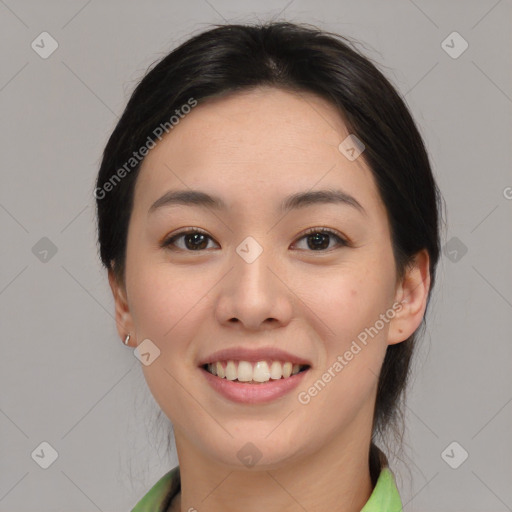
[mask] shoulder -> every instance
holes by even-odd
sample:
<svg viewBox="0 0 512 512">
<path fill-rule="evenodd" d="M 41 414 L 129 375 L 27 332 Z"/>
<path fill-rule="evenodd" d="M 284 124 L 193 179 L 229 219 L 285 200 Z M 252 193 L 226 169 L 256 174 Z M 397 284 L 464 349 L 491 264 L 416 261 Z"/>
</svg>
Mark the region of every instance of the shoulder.
<svg viewBox="0 0 512 512">
<path fill-rule="evenodd" d="M 396 484 L 394 474 L 388 466 L 383 466 L 381 470 L 374 488 L 370 497 L 361 511 L 362 512 L 403 512 L 401 499 Z"/>
<path fill-rule="evenodd" d="M 151 488 L 137 503 L 131 512 L 166 512 L 169 504 L 174 496 L 179 492 L 180 486 L 180 481 L 179 466 L 176 466 L 161 477 Z"/>
</svg>

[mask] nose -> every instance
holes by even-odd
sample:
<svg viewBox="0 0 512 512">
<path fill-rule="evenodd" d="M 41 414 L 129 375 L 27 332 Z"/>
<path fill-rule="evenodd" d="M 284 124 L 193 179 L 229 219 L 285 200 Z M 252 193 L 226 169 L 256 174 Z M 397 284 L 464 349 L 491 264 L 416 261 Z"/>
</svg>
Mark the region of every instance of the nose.
<svg viewBox="0 0 512 512">
<path fill-rule="evenodd" d="M 219 284 L 219 293 L 216 304 L 216 317 L 221 324 L 252 331 L 272 329 L 285 326 L 290 322 L 293 311 L 293 297 L 292 286 L 288 283 L 283 269 L 273 257 L 272 250 L 264 250 L 253 260 L 245 259 L 235 251 L 230 261 L 231 269 Z"/>
</svg>

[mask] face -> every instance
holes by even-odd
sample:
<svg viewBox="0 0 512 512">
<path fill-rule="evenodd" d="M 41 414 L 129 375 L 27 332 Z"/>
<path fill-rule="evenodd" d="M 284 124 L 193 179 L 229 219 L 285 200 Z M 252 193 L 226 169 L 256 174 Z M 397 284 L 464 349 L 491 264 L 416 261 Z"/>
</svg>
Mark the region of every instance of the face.
<svg viewBox="0 0 512 512">
<path fill-rule="evenodd" d="M 362 438 L 369 441 L 378 376 L 388 344 L 406 339 L 418 326 L 423 311 L 405 321 L 396 307 L 404 292 L 398 285 L 386 211 L 363 155 L 351 162 L 337 146 L 349 135 L 339 114 L 328 103 L 312 94 L 296 94 L 269 87 L 211 100 L 194 108 L 144 159 L 137 181 L 128 234 L 124 302 L 117 298 L 118 327 L 139 343 L 146 339 L 161 352 L 151 364 L 141 366 L 152 395 L 173 423 L 177 444 L 220 464 L 243 468 L 245 454 L 256 457 L 261 467 L 277 467 Z M 220 199 L 220 203 L 159 200 L 167 193 L 195 191 Z M 340 192 L 338 199 L 326 201 L 319 191 Z M 308 199 L 288 201 L 307 193 L 317 193 Z"/>
</svg>

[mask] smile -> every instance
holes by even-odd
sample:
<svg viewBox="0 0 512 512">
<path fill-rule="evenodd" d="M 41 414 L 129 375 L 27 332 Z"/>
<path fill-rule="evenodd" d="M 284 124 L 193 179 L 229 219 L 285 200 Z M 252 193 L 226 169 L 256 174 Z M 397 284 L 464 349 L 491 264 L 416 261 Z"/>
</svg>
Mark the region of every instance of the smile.
<svg viewBox="0 0 512 512">
<path fill-rule="evenodd" d="M 218 361 L 205 364 L 203 367 L 207 372 L 222 379 L 250 384 L 258 384 L 268 382 L 272 380 L 288 379 L 292 376 L 309 369 L 309 365 L 295 364 L 289 361 L 272 360 L 272 361 L 265 360 L 254 362 L 244 361 L 228 360 L 226 361 Z"/>
</svg>

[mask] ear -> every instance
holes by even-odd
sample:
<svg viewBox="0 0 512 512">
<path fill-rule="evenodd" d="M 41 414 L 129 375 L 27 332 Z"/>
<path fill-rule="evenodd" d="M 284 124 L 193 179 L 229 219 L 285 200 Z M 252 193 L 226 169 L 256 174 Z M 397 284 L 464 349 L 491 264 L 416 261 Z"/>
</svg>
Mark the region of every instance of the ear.
<svg viewBox="0 0 512 512">
<path fill-rule="evenodd" d="M 390 325 L 388 333 L 388 344 L 396 344 L 409 338 L 420 325 L 424 315 L 430 286 L 429 255 L 426 249 L 423 249 L 414 256 L 413 260 L 408 266 L 406 270 L 406 274 L 397 287 L 394 306 L 395 314 L 394 318 L 390 321 Z"/>
<path fill-rule="evenodd" d="M 115 315 L 117 330 L 123 342 L 128 334 L 131 334 L 128 344 L 128 346 L 136 347 L 137 345 L 135 337 L 135 332 L 133 320 L 129 310 L 129 308 L 126 296 L 126 291 L 124 286 L 118 282 L 111 268 L 108 273 L 108 278 L 115 302 Z"/>
</svg>

